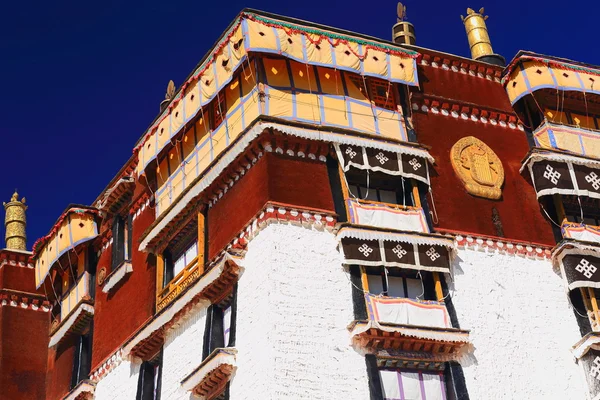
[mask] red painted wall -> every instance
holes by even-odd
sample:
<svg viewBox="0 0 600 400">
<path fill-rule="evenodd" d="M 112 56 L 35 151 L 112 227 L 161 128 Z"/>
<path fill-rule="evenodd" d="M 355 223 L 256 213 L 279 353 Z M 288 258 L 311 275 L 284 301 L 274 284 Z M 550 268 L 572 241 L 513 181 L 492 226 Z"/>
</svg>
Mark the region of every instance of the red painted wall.
<svg viewBox="0 0 600 400">
<path fill-rule="evenodd" d="M 138 251 L 139 241 L 141 235 L 155 219 L 154 208 L 146 207 L 133 222 L 133 232 L 132 259 L 133 271 L 121 282 L 107 294 L 102 292 L 102 287 L 96 286 L 96 292 L 94 322 L 94 332 L 92 352 L 92 371 L 105 359 L 109 356 L 154 313 L 155 297 L 156 264 L 154 256 Z M 98 263 L 97 270 L 105 266 L 110 273 L 112 250 L 112 244 L 101 255 Z"/>
<path fill-rule="evenodd" d="M 39 310 L 25 309 L 8 306 L 0 307 L 0 400 L 45 400 L 46 367 L 48 351 L 48 345 L 49 313 Z M 3 266 L 3 269 L 25 269 L 20 267 Z M 29 269 L 30 279 L 34 279 L 33 270 Z"/>
<path fill-rule="evenodd" d="M 436 159 L 435 167 L 430 169 L 433 194 L 439 220 L 438 228 L 463 231 L 478 234 L 497 236 L 496 230 L 492 222 L 492 208 L 496 207 L 499 213 L 506 238 L 542 243 L 552 245 L 554 240 L 550 223 L 544 219 L 532 187 L 519 172 L 521 161 L 529 149 L 524 131 L 448 116 L 418 111 L 413 114 L 413 121 L 419 142 L 431 146 L 430 154 Z M 449 149 L 460 139 L 467 136 L 473 136 L 483 141 L 498 155 L 504 167 L 505 177 L 501 200 L 495 201 L 469 195 L 451 166 Z M 506 109 L 513 115 L 505 92 L 501 84 L 484 79 L 431 67 L 420 67 L 418 72 L 427 78 L 422 80 L 425 95 L 431 94 L 479 104 L 483 110 L 492 107 Z"/>
<path fill-rule="evenodd" d="M 48 365 L 47 363 L 48 373 L 46 379 L 46 400 L 57 400 L 61 398 L 70 391 L 70 387 L 74 360 L 76 335 L 71 335 L 64 340 L 58 345 L 50 349 L 48 355 Z"/>
<path fill-rule="evenodd" d="M 267 153 L 208 211 L 209 247 L 209 260 L 219 254 L 259 212 L 269 200 L 297 206 L 323 209 L 333 211 L 334 207 L 325 163 L 306 159 L 295 158 L 271 153 Z"/>
<path fill-rule="evenodd" d="M 30 268 L 6 265 L 0 268 L 0 288 L 8 288 L 8 289 L 31 293 L 43 293 L 43 288 L 40 288 L 40 291 L 36 290 L 35 285 L 35 281 L 34 270 Z"/>
<path fill-rule="evenodd" d="M 431 94 L 447 98 L 480 105 L 513 114 L 513 110 L 505 90 L 500 83 L 484 78 L 475 77 L 471 75 L 435 67 L 419 65 L 418 69 L 419 81 L 422 91 L 427 94 Z"/>
</svg>

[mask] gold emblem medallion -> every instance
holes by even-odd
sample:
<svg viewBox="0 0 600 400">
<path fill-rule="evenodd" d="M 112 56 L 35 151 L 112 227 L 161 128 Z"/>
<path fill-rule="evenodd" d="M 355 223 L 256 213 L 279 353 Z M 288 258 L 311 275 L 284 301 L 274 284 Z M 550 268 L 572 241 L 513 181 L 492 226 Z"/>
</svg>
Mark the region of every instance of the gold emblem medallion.
<svg viewBox="0 0 600 400">
<path fill-rule="evenodd" d="M 490 147 L 480 140 L 470 135 L 459 140 L 451 147 L 451 162 L 455 172 L 463 183 L 468 193 L 477 196 L 496 200 L 500 198 L 502 194 L 501 190 L 504 180 L 504 172 L 502 164 L 498 157 Z"/>
</svg>

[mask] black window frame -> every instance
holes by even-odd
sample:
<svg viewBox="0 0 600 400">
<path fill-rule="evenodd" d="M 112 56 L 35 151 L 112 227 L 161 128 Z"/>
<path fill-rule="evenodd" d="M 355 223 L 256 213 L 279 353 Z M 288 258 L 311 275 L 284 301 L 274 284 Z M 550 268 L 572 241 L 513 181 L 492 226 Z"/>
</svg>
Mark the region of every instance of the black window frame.
<svg viewBox="0 0 600 400">
<path fill-rule="evenodd" d="M 207 358 L 215 349 L 226 347 L 234 347 L 236 339 L 237 300 L 237 282 L 233 289 L 230 302 L 227 303 L 227 306 L 231 307 L 229 341 L 225 344 L 224 331 L 224 314 L 225 308 L 217 304 L 213 304 L 207 308 L 206 322 L 203 341 L 203 360 Z"/>
<path fill-rule="evenodd" d="M 412 299 L 411 297 L 408 297 L 408 287 L 406 279 L 418 279 L 421 281 L 423 289 L 423 298 L 419 300 L 432 301 L 438 301 L 435 291 L 435 284 L 433 274 L 428 271 L 419 271 L 393 267 L 375 266 L 364 267 L 364 273 L 368 276 L 380 276 L 381 278 L 383 291 L 381 294 L 372 293 L 364 288 L 366 292 L 377 295 L 388 297 L 388 280 L 385 273 L 387 270 L 387 276 L 401 277 L 403 281 L 403 291 L 405 295 L 403 298 Z"/>
<path fill-rule="evenodd" d="M 111 266 L 112 270 L 118 267 L 125 262 L 130 262 L 132 254 L 132 215 L 128 213 L 126 217 L 118 214 L 113 219 L 112 232 L 113 240 Z"/>
<path fill-rule="evenodd" d="M 74 344 L 75 348 L 70 387 L 71 390 L 77 386 L 82 380 L 88 379 L 91 370 L 92 350 L 93 337 L 92 336 L 93 329 L 91 327 L 88 333 L 79 335 L 77 336 Z"/>
<path fill-rule="evenodd" d="M 386 174 L 382 172 L 361 170 L 357 168 L 352 167 L 346 172 L 347 188 L 351 198 L 355 197 L 364 201 L 374 201 L 408 207 L 415 207 L 415 202 L 413 196 L 413 184 L 411 180 L 401 176 L 394 176 Z M 396 192 L 396 199 L 394 203 L 382 200 L 381 191 Z M 367 189 L 371 195 L 374 190 L 378 200 L 372 200 L 366 199 Z M 357 194 L 356 191 L 353 187 L 359 188 Z"/>
<path fill-rule="evenodd" d="M 158 356 L 152 360 L 147 361 L 143 361 L 140 367 L 138 378 L 138 383 L 136 395 L 136 400 L 160 400 L 161 396 L 163 361 L 163 352 L 162 348 Z M 158 376 L 156 380 L 156 387 L 155 384 L 155 375 L 158 368 Z"/>
</svg>

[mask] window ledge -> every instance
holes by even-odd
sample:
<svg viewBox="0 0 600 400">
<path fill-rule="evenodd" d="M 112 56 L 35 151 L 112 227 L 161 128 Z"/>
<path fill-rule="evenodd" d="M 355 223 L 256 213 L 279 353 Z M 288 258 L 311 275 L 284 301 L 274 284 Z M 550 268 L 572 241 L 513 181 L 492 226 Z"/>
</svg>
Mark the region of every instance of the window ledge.
<svg viewBox="0 0 600 400">
<path fill-rule="evenodd" d="M 456 357 L 469 347 L 469 331 L 453 328 L 421 327 L 423 326 L 382 323 L 375 321 L 362 320 L 353 322 L 348 326 L 354 343 L 363 348 L 398 350 L 413 352 L 423 352 Z"/>
<path fill-rule="evenodd" d="M 187 391 L 191 391 L 196 396 L 205 400 L 212 400 L 222 393 L 225 387 L 235 372 L 236 368 L 236 358 L 237 350 L 234 348 L 217 348 L 190 374 L 181 382 L 182 388 Z"/>
<path fill-rule="evenodd" d="M 104 284 L 102 290 L 103 293 L 107 293 L 126 277 L 130 273 L 133 271 L 132 263 L 129 261 L 124 261 L 111 272 L 105 279 Z"/>
<path fill-rule="evenodd" d="M 49 343 L 49 348 L 61 342 L 65 338 L 72 333 L 80 332 L 86 326 L 88 321 L 94 316 L 94 308 L 92 304 L 85 302 L 81 302 L 69 316 L 55 327 L 52 330 Z"/>
<path fill-rule="evenodd" d="M 61 399 L 63 400 L 92 400 L 94 397 L 95 387 L 96 387 L 95 383 L 89 380 L 81 380 L 78 384 L 74 389 L 69 392 L 66 396 Z"/>
</svg>

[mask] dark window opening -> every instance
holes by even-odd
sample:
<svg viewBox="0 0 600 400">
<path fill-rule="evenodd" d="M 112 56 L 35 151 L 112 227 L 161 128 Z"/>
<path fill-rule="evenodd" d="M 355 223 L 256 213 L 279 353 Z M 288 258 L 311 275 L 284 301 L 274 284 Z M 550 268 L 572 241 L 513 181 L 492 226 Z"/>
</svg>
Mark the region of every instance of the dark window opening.
<svg viewBox="0 0 600 400">
<path fill-rule="evenodd" d="M 78 336 L 75 341 L 75 348 L 73 368 L 71 379 L 71 390 L 80 382 L 85 379 L 88 379 L 91 367 L 92 345 L 92 337 L 91 332 L 87 334 Z"/>
<path fill-rule="evenodd" d="M 562 198 L 566 217 L 568 222 L 582 223 L 595 226 L 600 226 L 600 200 L 587 197 L 567 196 L 561 196 Z"/>
<path fill-rule="evenodd" d="M 381 172 L 368 172 L 352 168 L 346 173 L 350 195 L 351 198 L 356 198 L 362 200 L 367 200 L 406 206 L 410 206 L 414 205 L 412 194 L 412 186 L 411 181 L 402 177 L 388 175 Z"/>
<path fill-rule="evenodd" d="M 397 268 L 377 267 L 365 267 L 365 271 L 367 275 L 368 290 L 370 294 L 383 296 L 425 300 L 437 300 L 434 289 L 433 276 L 428 271 L 416 271 Z"/>
<path fill-rule="evenodd" d="M 209 307 L 207 311 L 206 324 L 204 338 L 203 359 L 206 359 L 216 348 L 231 347 L 235 347 L 236 333 L 237 293 L 237 286 L 236 284 L 229 299 L 221 304 L 214 304 Z"/>
<path fill-rule="evenodd" d="M 136 400 L 160 400 L 160 396 L 162 375 L 162 351 L 154 360 L 143 362 L 140 367 Z"/>
<path fill-rule="evenodd" d="M 124 262 L 131 260 L 132 236 L 132 220 L 129 214 L 126 218 L 120 215 L 116 215 L 113 221 L 112 232 L 113 236 L 112 257 L 112 269 L 116 268 Z"/>
</svg>

